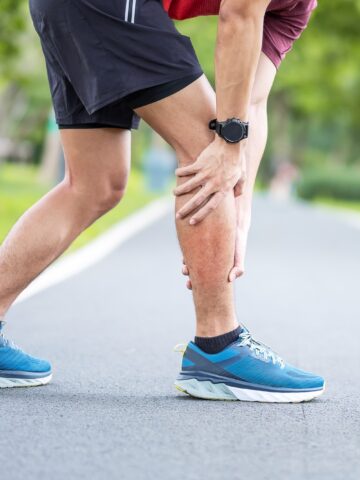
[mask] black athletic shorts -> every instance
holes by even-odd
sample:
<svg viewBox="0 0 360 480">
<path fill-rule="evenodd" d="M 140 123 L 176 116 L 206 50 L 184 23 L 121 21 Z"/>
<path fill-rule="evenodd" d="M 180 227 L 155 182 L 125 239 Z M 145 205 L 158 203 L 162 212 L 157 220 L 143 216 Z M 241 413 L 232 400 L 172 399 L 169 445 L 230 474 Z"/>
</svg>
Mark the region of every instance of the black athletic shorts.
<svg viewBox="0 0 360 480">
<path fill-rule="evenodd" d="M 202 75 L 202 71 L 189 38 L 179 33 L 163 8 L 161 0 L 30 0 L 30 10 L 35 28 L 39 35 L 45 57 L 49 81 L 57 123 L 64 128 L 88 128 L 106 126 L 125 128 L 137 128 L 139 120 L 133 109 L 155 102 L 180 90 Z"/>
</svg>

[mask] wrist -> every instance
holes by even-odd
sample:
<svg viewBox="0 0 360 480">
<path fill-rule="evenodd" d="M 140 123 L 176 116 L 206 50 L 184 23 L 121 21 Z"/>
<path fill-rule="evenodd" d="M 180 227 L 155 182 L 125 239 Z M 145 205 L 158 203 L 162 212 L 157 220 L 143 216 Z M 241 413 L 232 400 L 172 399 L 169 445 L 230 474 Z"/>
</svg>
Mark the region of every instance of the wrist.
<svg viewBox="0 0 360 480">
<path fill-rule="evenodd" d="M 213 142 L 216 147 L 224 150 L 229 153 L 234 152 L 240 152 L 244 147 L 248 139 L 244 139 L 239 142 L 235 143 L 230 143 L 216 133 L 215 132 L 215 136 Z"/>
<path fill-rule="evenodd" d="M 226 152 L 226 154 L 231 154 L 234 152 L 237 154 L 239 154 L 242 148 L 242 147 L 244 140 L 240 142 L 236 143 L 229 143 L 221 137 L 215 133 L 215 137 L 213 141 L 214 144 L 217 149 L 220 149 Z"/>
</svg>

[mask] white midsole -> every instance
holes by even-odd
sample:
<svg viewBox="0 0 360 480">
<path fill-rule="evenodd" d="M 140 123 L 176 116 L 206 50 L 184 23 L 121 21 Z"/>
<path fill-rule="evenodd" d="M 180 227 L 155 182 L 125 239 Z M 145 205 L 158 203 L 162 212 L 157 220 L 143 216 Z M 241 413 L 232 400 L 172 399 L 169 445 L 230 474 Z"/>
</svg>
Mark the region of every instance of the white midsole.
<svg viewBox="0 0 360 480">
<path fill-rule="evenodd" d="M 253 402 L 291 403 L 308 401 L 318 397 L 323 394 L 325 388 L 316 391 L 292 392 L 274 392 L 232 387 L 222 383 L 216 384 L 209 381 L 199 381 L 196 379 L 189 379 L 187 380 L 177 380 L 175 383 L 176 388 L 192 396 L 199 398 L 217 400 L 237 400 Z"/>
<path fill-rule="evenodd" d="M 0 388 L 4 388 L 25 387 L 31 387 L 45 385 L 50 382 L 52 378 L 52 374 L 48 375 L 48 376 L 40 378 L 24 379 L 26 378 L 12 378 L 0 377 Z"/>
</svg>

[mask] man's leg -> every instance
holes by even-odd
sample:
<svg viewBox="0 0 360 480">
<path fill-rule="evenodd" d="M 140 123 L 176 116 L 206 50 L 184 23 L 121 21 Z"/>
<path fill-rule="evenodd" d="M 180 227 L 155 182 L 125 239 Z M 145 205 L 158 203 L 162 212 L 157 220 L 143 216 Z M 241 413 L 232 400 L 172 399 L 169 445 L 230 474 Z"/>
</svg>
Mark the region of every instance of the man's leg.
<svg viewBox="0 0 360 480">
<path fill-rule="evenodd" d="M 197 322 L 196 332 L 197 336 L 206 337 L 221 335 L 237 327 L 232 285 L 228 281 L 228 275 L 233 265 L 234 257 L 236 222 L 235 200 L 233 194 L 229 194 L 215 211 L 197 226 L 190 226 L 187 219 L 177 220 L 177 230 L 182 251 L 192 279 Z M 215 93 L 204 76 L 185 89 L 163 100 L 138 109 L 137 113 L 175 149 L 181 166 L 194 162 L 203 149 L 213 140 L 213 134 L 208 128 L 209 121 L 215 117 Z M 184 195 L 176 200 L 177 211 L 192 195 Z"/>
<path fill-rule="evenodd" d="M 247 179 L 244 185 L 243 194 L 236 199 L 237 209 L 238 243 L 236 263 L 241 273 L 244 273 L 244 264 L 246 252 L 246 246 L 251 220 L 251 211 L 254 187 L 259 166 L 262 159 L 267 141 L 268 129 L 267 106 L 268 99 L 274 80 L 277 71 L 274 65 L 266 55 L 262 52 L 259 62 L 252 93 L 249 115 L 250 128 L 249 137 L 246 144 L 245 154 L 247 169 Z"/>
<path fill-rule="evenodd" d="M 259 62 L 253 90 L 250 111 L 251 130 L 246 146 L 247 178 L 243 195 L 236 200 L 236 213 L 231 197 L 224 199 L 220 208 L 201 224 L 191 228 L 186 220 L 177 221 L 178 236 L 184 255 L 184 259 L 190 273 L 197 316 L 197 336 L 215 336 L 230 330 L 236 325 L 232 287 L 225 281 L 235 261 L 230 251 L 234 252 L 234 237 L 237 224 L 239 243 L 239 265 L 242 270 L 250 221 L 252 197 L 257 172 L 265 148 L 267 137 L 267 101 L 276 73 L 273 63 L 262 53 Z M 138 113 L 175 148 L 180 165 L 184 165 L 195 160 L 198 155 L 213 138 L 207 127 L 208 121 L 215 116 L 215 96 L 207 81 L 203 78 L 183 91 L 162 101 L 139 109 Z M 176 208 L 177 210 L 186 202 L 188 195 L 177 198 Z"/>
<path fill-rule="evenodd" d="M 250 130 L 249 137 L 247 141 L 245 154 L 247 169 L 247 179 L 245 183 L 242 195 L 236 198 L 236 203 L 237 247 L 235 263 L 240 276 L 244 271 L 244 263 L 246 252 L 246 247 L 251 219 L 251 211 L 254 187 L 257 173 L 266 146 L 268 129 L 267 126 L 267 104 L 268 98 L 276 73 L 276 69 L 274 65 L 263 52 L 260 57 L 251 98 L 249 118 L 250 118 Z M 189 275 L 187 264 L 184 268 L 184 274 Z M 187 287 L 192 288 L 192 283 L 189 279 Z"/>
<path fill-rule="evenodd" d="M 67 166 L 65 179 L 42 199 L 23 215 L 10 232 L 0 248 L 0 318 L 4 315 L 20 292 L 68 247 L 78 235 L 98 218 L 117 204 L 123 195 L 126 185 L 130 161 L 130 131 L 115 129 L 106 129 L 84 130 L 72 129 L 62 131 L 62 138 Z"/>
<path fill-rule="evenodd" d="M 187 220 L 177 220 L 178 235 L 186 263 L 188 264 L 193 285 L 193 293 L 197 317 L 197 336 L 202 337 L 216 337 L 196 339 L 196 345 L 190 342 L 184 352 L 181 371 L 175 383 L 178 389 L 195 397 L 210 399 L 279 402 L 295 402 L 312 399 L 322 394 L 324 390 L 324 378 L 296 369 L 289 365 L 268 347 L 254 340 L 246 329 L 236 329 L 237 324 L 235 316 L 232 284 L 228 282 L 228 275 L 233 265 L 234 258 L 236 210 L 233 194 L 225 198 L 218 208 L 202 222 L 194 226 L 190 226 Z M 176 149 L 180 164 L 192 163 L 202 150 L 213 139 L 207 128 L 207 121 L 215 115 L 215 100 L 214 93 L 204 77 L 183 90 L 164 100 L 139 109 L 139 113 L 154 128 Z M 177 209 L 187 200 L 182 198 L 177 200 Z"/>
</svg>

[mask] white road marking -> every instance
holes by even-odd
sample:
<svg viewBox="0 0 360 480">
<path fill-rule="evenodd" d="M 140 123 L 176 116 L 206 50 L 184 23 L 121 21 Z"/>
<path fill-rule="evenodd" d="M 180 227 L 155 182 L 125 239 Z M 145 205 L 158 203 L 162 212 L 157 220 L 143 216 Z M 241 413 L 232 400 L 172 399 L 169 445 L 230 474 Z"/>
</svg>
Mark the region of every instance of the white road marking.
<svg viewBox="0 0 360 480">
<path fill-rule="evenodd" d="M 123 220 L 111 228 L 84 247 L 58 260 L 28 286 L 17 299 L 15 303 L 21 302 L 36 294 L 65 280 L 77 274 L 99 262 L 126 241 L 140 232 L 170 212 L 173 208 L 173 203 L 170 198 L 166 197 L 155 201 L 133 214 Z"/>
</svg>

